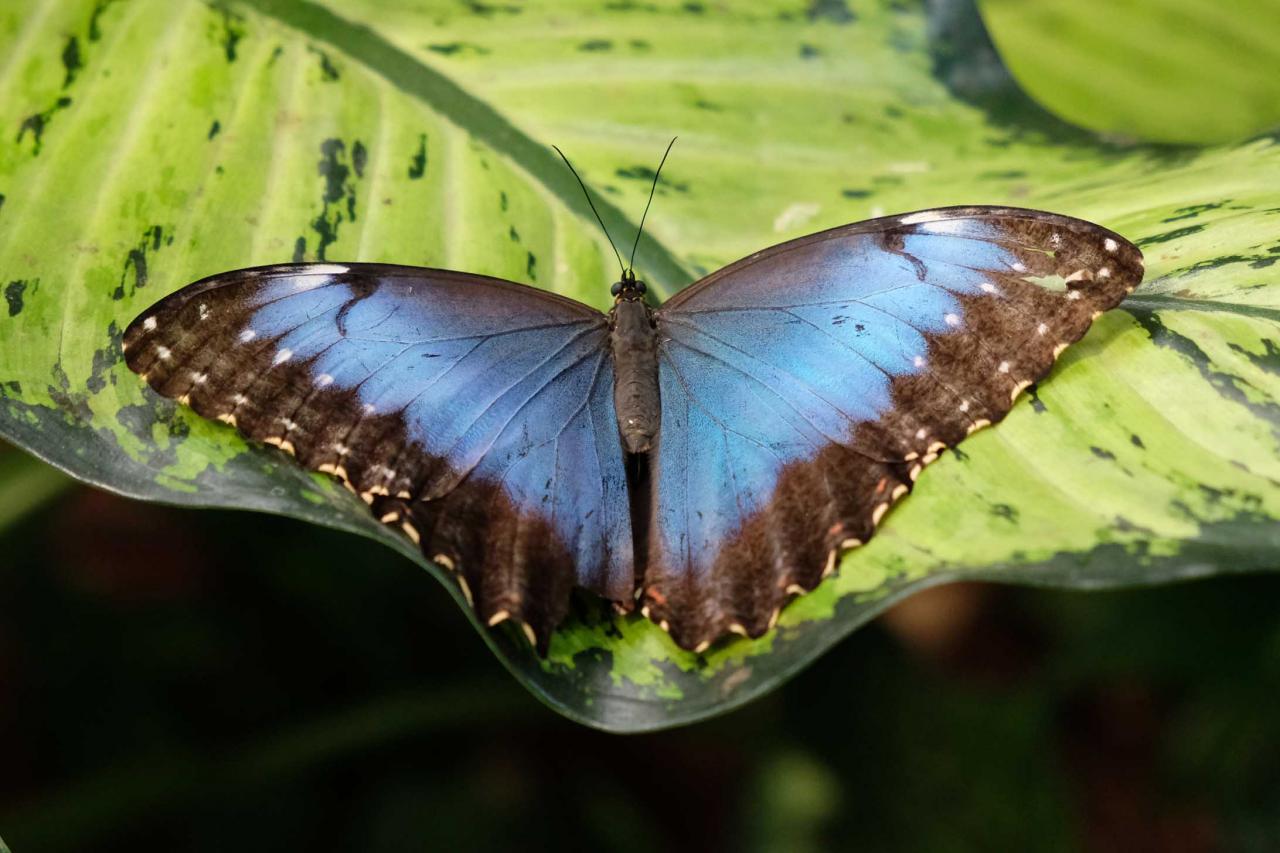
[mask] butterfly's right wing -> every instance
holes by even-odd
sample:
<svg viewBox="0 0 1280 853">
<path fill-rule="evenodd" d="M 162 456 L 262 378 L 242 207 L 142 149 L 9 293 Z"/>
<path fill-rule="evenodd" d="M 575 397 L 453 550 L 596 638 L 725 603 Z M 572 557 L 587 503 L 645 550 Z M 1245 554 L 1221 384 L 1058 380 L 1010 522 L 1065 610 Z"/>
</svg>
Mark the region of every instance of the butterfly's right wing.
<svg viewBox="0 0 1280 853">
<path fill-rule="evenodd" d="M 134 321 L 123 336 L 127 363 L 158 392 L 186 403 L 200 414 L 232 424 L 246 436 L 281 447 L 311 468 L 337 475 L 366 499 L 380 519 L 409 534 L 432 560 L 454 571 L 481 619 L 492 625 L 510 617 L 531 628 L 542 643 L 563 617 L 575 584 L 629 606 L 633 590 L 633 560 L 626 480 L 613 406 L 607 318 L 588 306 L 513 282 L 447 271 L 371 264 L 301 264 L 243 270 L 211 277 L 170 295 Z"/>
<path fill-rule="evenodd" d="M 1021 390 L 1045 375 L 1062 349 L 1083 336 L 1095 314 L 1113 307 L 1142 280 L 1142 254 L 1129 241 L 1097 225 L 1050 213 L 1001 207 L 938 209 L 856 223 L 772 247 L 718 271 L 674 296 L 657 312 L 662 420 L 653 465 L 653 514 L 642 605 L 684 647 L 697 649 L 730 630 L 758 637 L 768 629 L 788 597 L 812 589 L 833 566 L 837 551 L 866 541 L 890 505 L 908 492 L 921 468 L 974 430 L 1002 419 Z"/>
</svg>

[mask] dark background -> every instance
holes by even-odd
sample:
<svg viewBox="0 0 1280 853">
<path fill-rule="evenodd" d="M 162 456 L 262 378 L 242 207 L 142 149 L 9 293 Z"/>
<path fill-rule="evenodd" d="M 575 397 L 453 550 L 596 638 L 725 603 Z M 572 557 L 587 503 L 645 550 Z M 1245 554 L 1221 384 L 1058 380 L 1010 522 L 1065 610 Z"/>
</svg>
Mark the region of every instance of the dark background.
<svg viewBox="0 0 1280 853">
<path fill-rule="evenodd" d="M 1065 593 L 961 584 L 920 595 L 855 634 L 782 689 L 738 712 L 681 730 L 645 736 L 609 736 L 570 723 L 537 703 L 504 671 L 436 581 L 408 561 L 369 541 L 281 518 L 242 513 L 180 510 L 128 501 L 86 487 L 65 485 L 0 534 L 0 833 L 15 850 L 462 849 L 919 850 L 1270 850 L 1280 835 L 1280 577 L 1243 577 L 1116 593 Z M 15 463 L 17 451 L 0 448 L 0 462 Z"/>
</svg>

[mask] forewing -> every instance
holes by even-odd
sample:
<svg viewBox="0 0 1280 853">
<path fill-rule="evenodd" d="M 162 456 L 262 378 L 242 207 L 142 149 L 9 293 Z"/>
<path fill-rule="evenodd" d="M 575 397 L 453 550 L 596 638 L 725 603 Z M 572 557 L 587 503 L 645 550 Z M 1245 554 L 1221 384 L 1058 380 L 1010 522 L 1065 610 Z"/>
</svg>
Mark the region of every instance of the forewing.
<svg viewBox="0 0 1280 853">
<path fill-rule="evenodd" d="M 1004 417 L 1019 392 L 1045 375 L 1064 347 L 1082 336 L 1096 315 L 1117 305 L 1142 278 L 1141 252 L 1121 236 L 1090 223 L 1045 212 L 979 206 L 926 211 L 850 225 L 773 247 L 723 269 L 675 296 L 658 313 L 663 420 L 653 467 L 653 511 L 643 605 L 685 647 L 698 649 L 730 630 L 756 637 L 768 629 L 788 597 L 811 589 L 834 567 L 838 549 L 864 543 L 892 503 L 907 493 L 922 467 L 975 430 Z"/>
<path fill-rule="evenodd" d="M 515 618 L 544 642 L 566 611 L 575 584 L 622 603 L 632 601 L 632 548 L 625 475 L 612 406 L 613 373 L 608 362 L 606 317 L 585 305 L 516 283 L 445 271 L 371 264 L 302 264 L 242 270 L 202 280 L 162 300 L 134 321 L 123 336 L 127 363 L 158 392 L 187 404 L 202 415 L 230 423 L 247 437 L 279 446 L 310 468 L 336 475 L 367 501 L 378 518 L 411 536 L 429 558 L 453 571 L 482 619 L 491 624 Z"/>
</svg>

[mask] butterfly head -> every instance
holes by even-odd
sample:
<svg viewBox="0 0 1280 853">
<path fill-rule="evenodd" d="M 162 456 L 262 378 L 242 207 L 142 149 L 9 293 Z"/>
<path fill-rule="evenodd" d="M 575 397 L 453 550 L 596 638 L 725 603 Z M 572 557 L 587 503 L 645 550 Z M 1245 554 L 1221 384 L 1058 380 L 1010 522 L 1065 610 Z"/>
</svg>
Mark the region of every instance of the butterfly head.
<svg viewBox="0 0 1280 853">
<path fill-rule="evenodd" d="M 621 279 L 612 285 L 611 292 L 617 301 L 638 301 L 642 300 L 646 291 L 646 286 L 644 282 L 636 278 L 632 270 L 627 269 L 623 271 Z"/>
</svg>

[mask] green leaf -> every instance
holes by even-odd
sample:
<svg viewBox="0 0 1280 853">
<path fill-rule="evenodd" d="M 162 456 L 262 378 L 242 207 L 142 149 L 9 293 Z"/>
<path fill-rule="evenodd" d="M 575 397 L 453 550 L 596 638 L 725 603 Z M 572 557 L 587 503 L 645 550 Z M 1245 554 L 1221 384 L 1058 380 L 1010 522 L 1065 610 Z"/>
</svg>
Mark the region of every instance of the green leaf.
<svg viewBox="0 0 1280 853">
<path fill-rule="evenodd" d="M 0 140 L 0 285 L 13 295 L 0 311 L 0 434 L 82 479 L 140 498 L 281 512 L 380 539 L 442 579 L 443 574 L 333 483 L 149 393 L 119 361 L 119 330 L 153 300 L 207 273 L 296 256 L 451 266 L 531 282 L 603 306 L 612 264 L 572 180 L 544 143 L 561 144 L 607 201 L 602 213 L 621 241 L 635 231 L 619 210 L 639 213 L 661 148 L 678 133 L 638 260 L 656 289 L 670 293 L 704 271 L 785 238 L 886 212 L 961 203 L 1020 204 L 1090 218 L 1138 240 L 1147 253 L 1148 282 L 1065 355 L 1034 399 L 933 466 L 871 544 L 844 557 L 839 575 L 785 610 L 778 630 L 757 641 L 736 640 L 700 656 L 680 650 L 650 622 L 584 611 L 554 637 L 548 659 L 536 659 L 516 634 L 477 629 L 519 679 L 553 708 L 596 727 L 633 731 L 675 725 L 723 711 L 769 690 L 897 599 L 925 586 L 965 577 L 1090 588 L 1276 567 L 1280 541 L 1280 353 L 1277 349 L 1280 149 L 1273 138 L 1197 150 L 1105 144 L 1049 115 L 1008 84 L 971 6 L 939 4 L 932 22 L 918 5 L 896 2 L 753 3 L 748 12 L 691 2 L 457 4 L 422 13 L 417 2 L 247 0 L 225 8 L 192 3 L 21 0 L 0 14 L 0 124 L 26 131 Z"/>
<path fill-rule="evenodd" d="M 1018 82 L 1047 108 L 1068 121 L 1104 133 L 1178 144 L 1227 142 L 1280 126 L 1280 41 L 1280 6 L 1270 0 L 1238 0 L 1229 4 L 1207 0 L 1164 0 L 1158 3 L 1063 0 L 980 0 L 983 15 L 1001 55 Z"/>
</svg>

